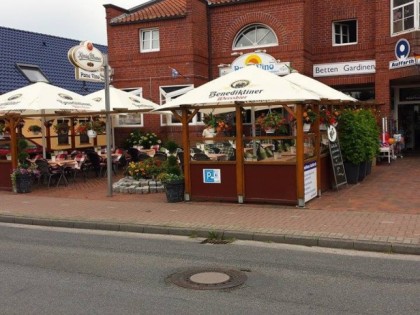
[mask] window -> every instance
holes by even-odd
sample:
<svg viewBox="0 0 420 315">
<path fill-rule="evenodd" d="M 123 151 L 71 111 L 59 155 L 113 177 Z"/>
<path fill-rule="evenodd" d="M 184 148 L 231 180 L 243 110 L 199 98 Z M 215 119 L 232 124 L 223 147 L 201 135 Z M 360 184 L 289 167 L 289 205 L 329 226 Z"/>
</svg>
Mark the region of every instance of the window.
<svg viewBox="0 0 420 315">
<path fill-rule="evenodd" d="M 35 65 L 17 64 L 16 65 L 17 67 L 24 76 L 31 82 L 49 82 L 45 75 L 42 72 L 39 67 Z"/>
<path fill-rule="evenodd" d="M 172 86 L 161 86 L 159 90 L 160 90 L 160 103 L 161 105 L 165 104 L 171 100 L 176 98 L 186 93 L 195 87 L 192 85 L 176 85 Z M 161 115 L 161 125 L 181 125 L 181 122 L 172 115 Z M 202 123 L 201 113 L 199 113 L 193 117 L 192 124 Z M 181 112 L 178 113 L 181 114 Z"/>
<path fill-rule="evenodd" d="M 391 0 L 392 4 L 391 21 L 392 19 L 392 34 L 395 34 L 415 29 L 419 29 L 420 21 L 420 1 L 416 0 Z M 418 12 L 416 19 L 415 17 L 415 12 Z"/>
<path fill-rule="evenodd" d="M 88 133 L 80 133 L 79 136 L 80 144 L 88 144 L 90 143 L 90 139 L 87 134 Z M 86 124 L 90 121 L 89 118 L 79 118 L 77 121 L 78 124 Z"/>
<path fill-rule="evenodd" d="M 65 119 L 57 119 L 57 126 L 60 126 L 59 130 L 57 130 L 57 133 L 58 145 L 68 145 L 69 143 L 69 120 Z"/>
<path fill-rule="evenodd" d="M 120 127 L 138 127 L 143 126 L 143 114 L 141 113 L 124 113 L 126 114 L 121 114 L 117 115 L 116 120 L 116 125 Z M 143 97 L 142 96 L 142 88 L 132 88 L 128 89 L 123 89 L 124 91 L 129 92 L 137 96 Z"/>
<path fill-rule="evenodd" d="M 269 28 L 263 25 L 258 24 L 256 25 L 252 25 L 245 28 L 240 31 L 234 40 L 233 49 L 252 48 L 263 47 L 274 46 L 278 45 L 278 41 L 276 36 L 273 31 Z"/>
<path fill-rule="evenodd" d="M 140 51 L 143 52 L 149 52 L 158 51 L 160 50 L 159 37 L 159 30 L 157 29 L 146 29 L 140 31 Z"/>
<path fill-rule="evenodd" d="M 355 20 L 347 20 L 349 21 L 344 21 L 334 22 L 333 25 L 333 45 L 343 45 L 356 44 L 357 42 L 357 21 Z"/>
</svg>

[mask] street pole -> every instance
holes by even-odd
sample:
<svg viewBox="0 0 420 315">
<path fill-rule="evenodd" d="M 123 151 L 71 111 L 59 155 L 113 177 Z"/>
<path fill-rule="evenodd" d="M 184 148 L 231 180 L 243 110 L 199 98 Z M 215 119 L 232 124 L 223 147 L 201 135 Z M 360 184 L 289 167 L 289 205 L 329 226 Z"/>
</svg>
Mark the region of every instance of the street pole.
<svg viewBox="0 0 420 315">
<path fill-rule="evenodd" d="M 111 126 L 110 105 L 109 80 L 109 72 L 108 55 L 104 53 L 104 72 L 105 92 L 105 96 L 106 118 L 106 143 L 107 153 L 106 151 L 107 157 L 107 178 L 108 188 L 107 192 L 108 192 L 107 196 L 111 198 L 113 193 L 112 190 L 112 163 L 111 140 L 112 142 L 111 135 Z"/>
</svg>

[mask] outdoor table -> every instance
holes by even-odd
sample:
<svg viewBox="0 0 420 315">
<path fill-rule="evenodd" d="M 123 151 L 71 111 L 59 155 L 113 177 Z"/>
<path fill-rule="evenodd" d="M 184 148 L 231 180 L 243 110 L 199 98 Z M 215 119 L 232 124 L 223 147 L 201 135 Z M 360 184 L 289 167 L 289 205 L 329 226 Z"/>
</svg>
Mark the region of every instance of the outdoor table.
<svg viewBox="0 0 420 315">
<path fill-rule="evenodd" d="M 139 149 L 139 152 L 141 152 L 145 153 L 151 157 L 153 157 L 155 153 L 155 150 L 153 149 Z"/>
<path fill-rule="evenodd" d="M 211 160 L 218 161 L 222 161 L 227 159 L 227 155 L 226 154 L 218 153 L 219 154 L 213 153 L 208 153 L 207 155 Z"/>
</svg>

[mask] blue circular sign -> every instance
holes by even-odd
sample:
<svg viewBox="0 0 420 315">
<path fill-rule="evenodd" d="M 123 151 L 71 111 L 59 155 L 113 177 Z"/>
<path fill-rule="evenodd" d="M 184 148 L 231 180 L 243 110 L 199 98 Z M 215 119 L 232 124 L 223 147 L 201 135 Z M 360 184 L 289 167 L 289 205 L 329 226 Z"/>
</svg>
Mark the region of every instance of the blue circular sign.
<svg viewBox="0 0 420 315">
<path fill-rule="evenodd" d="M 407 39 L 399 39 L 395 46 L 395 54 L 398 60 L 400 60 L 407 59 L 410 53 L 410 45 Z"/>
</svg>

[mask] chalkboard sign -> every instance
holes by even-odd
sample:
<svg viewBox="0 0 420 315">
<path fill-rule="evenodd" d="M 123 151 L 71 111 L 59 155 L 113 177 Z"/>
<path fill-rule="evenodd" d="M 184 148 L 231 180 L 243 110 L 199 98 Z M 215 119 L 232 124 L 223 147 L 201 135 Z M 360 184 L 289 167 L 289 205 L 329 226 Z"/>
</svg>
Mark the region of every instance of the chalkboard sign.
<svg viewBox="0 0 420 315">
<path fill-rule="evenodd" d="M 331 141 L 331 139 L 329 139 L 329 147 L 331 160 L 333 171 L 335 183 L 335 188 L 337 188 L 342 185 L 347 184 L 347 180 L 344 166 L 340 147 L 339 143 L 338 138 L 335 138 L 335 141 Z"/>
</svg>

